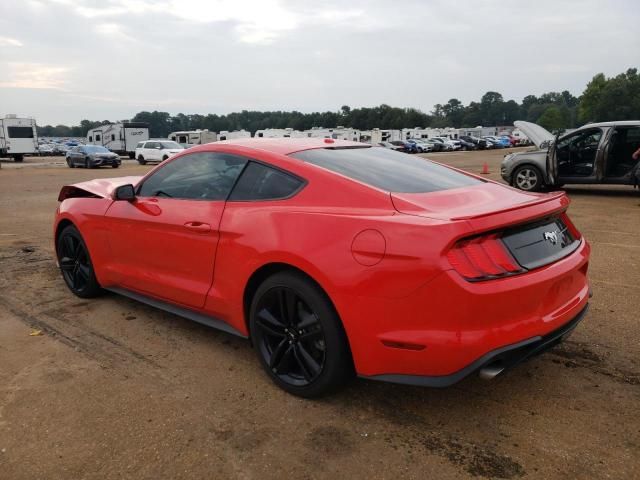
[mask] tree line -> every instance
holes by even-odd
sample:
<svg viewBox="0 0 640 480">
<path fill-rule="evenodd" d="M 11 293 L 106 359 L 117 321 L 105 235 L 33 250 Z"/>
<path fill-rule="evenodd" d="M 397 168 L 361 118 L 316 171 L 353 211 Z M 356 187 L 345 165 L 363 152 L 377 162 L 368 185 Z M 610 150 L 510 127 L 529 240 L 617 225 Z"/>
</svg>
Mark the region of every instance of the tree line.
<svg viewBox="0 0 640 480">
<path fill-rule="evenodd" d="M 166 137 L 171 131 L 203 129 L 219 132 L 244 129 L 253 133 L 257 130 L 269 128 L 292 128 L 298 130 L 306 130 L 318 125 L 327 128 L 342 126 L 363 130 L 375 128 L 398 129 L 409 127 L 464 127 L 510 125 L 516 120 L 525 120 L 539 124 L 551 131 L 558 131 L 596 121 L 640 119 L 640 77 L 636 68 L 630 68 L 624 73 L 608 78 L 602 73 L 595 75 L 580 96 L 576 97 L 568 91 L 545 93 L 539 96 L 529 94 L 519 103 L 513 100 L 505 100 L 500 93 L 492 91 L 485 93 L 478 102 L 473 101 L 466 105 L 454 97 L 444 104 L 436 104 L 429 114 L 415 108 L 399 108 L 383 104 L 375 107 L 352 108 L 346 105 L 335 111 L 304 113 L 296 111 L 251 111 L 245 110 L 224 115 L 211 114 L 207 115 L 143 111 L 136 114 L 130 121 L 148 122 L 151 137 Z M 81 120 L 80 125 L 72 126 L 63 125 L 38 127 L 38 134 L 42 136 L 63 137 L 85 137 L 88 130 L 111 122 L 107 120 L 99 121 Z"/>
</svg>

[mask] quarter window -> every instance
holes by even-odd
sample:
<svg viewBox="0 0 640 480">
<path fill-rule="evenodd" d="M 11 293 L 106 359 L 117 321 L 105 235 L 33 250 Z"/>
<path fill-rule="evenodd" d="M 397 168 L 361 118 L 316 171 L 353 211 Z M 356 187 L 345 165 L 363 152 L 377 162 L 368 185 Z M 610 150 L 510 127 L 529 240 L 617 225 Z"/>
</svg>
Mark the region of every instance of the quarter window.
<svg viewBox="0 0 640 480">
<path fill-rule="evenodd" d="M 158 170 L 146 180 L 139 189 L 138 194 L 143 197 L 162 197 L 180 199 L 203 200 L 226 200 L 236 180 L 247 162 L 244 158 L 233 155 L 218 153 L 197 153 L 183 156 L 168 163 Z"/>
<path fill-rule="evenodd" d="M 234 201 L 269 200 L 283 199 L 289 197 L 297 192 L 301 188 L 304 183 L 302 180 L 292 175 L 256 162 L 249 162 L 230 195 L 229 200 Z"/>
</svg>

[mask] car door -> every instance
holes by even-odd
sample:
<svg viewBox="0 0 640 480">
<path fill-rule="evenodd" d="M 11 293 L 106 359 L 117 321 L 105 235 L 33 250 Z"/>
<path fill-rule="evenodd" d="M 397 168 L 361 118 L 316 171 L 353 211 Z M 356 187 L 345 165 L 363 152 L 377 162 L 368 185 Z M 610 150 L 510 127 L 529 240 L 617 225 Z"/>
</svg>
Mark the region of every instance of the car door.
<svg viewBox="0 0 640 480">
<path fill-rule="evenodd" d="M 82 147 L 76 147 L 71 149 L 68 153 L 71 162 L 74 166 L 79 164 L 80 162 L 84 157 L 83 158 L 84 153 Z M 84 162 L 82 161 L 83 166 Z"/>
<path fill-rule="evenodd" d="M 142 181 L 137 188 L 136 198 L 132 201 L 115 201 L 106 213 L 107 235 L 112 254 L 111 270 L 122 287 L 190 307 L 198 308 L 204 305 L 206 294 L 212 282 L 214 265 L 219 237 L 219 227 L 227 197 L 246 162 L 244 158 L 228 154 L 208 152 L 189 154 L 168 162 Z"/>
<path fill-rule="evenodd" d="M 603 130 L 599 128 L 584 128 L 556 140 L 553 145 L 548 156 L 548 164 L 552 169 L 550 174 L 554 179 L 554 184 L 575 183 L 596 183 L 602 180 L 602 170 L 601 166 L 602 158 L 601 146 L 604 142 Z"/>
</svg>

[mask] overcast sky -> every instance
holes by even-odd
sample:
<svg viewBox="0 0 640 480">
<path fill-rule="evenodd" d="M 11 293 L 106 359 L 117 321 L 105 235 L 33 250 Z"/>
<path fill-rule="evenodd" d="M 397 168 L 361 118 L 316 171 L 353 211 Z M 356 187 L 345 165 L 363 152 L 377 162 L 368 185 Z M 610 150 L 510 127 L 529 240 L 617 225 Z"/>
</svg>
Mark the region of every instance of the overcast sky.
<svg viewBox="0 0 640 480">
<path fill-rule="evenodd" d="M 567 89 L 577 96 L 596 72 L 614 75 L 640 64 L 640 4 L 637 0 L 517 1 L 348 0 L 293 0 L 0 0 L 0 115 L 11 113 L 35 117 L 39 124 L 76 124 L 82 119 L 128 119 L 141 110 L 161 110 L 176 113 L 226 113 L 243 109 L 312 111 L 387 104 L 430 111 L 434 104 L 456 97 L 466 104 L 491 89 L 519 101 L 526 95 Z"/>
</svg>

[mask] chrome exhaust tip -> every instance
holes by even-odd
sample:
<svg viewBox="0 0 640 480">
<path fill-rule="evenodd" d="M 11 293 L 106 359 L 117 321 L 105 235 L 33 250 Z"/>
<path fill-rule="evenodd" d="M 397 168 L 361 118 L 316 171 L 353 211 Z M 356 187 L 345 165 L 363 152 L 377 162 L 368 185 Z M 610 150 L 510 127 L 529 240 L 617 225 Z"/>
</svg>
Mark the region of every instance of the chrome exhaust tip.
<svg viewBox="0 0 640 480">
<path fill-rule="evenodd" d="M 491 380 L 504 371 L 504 367 L 497 365 L 489 365 L 484 367 L 479 370 L 479 377 L 485 380 Z"/>
</svg>

